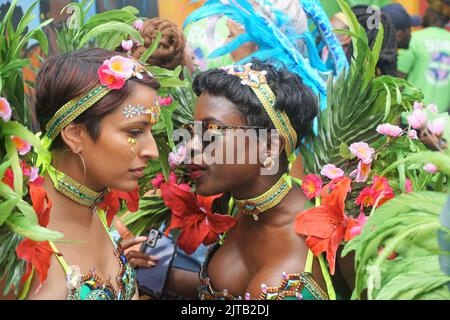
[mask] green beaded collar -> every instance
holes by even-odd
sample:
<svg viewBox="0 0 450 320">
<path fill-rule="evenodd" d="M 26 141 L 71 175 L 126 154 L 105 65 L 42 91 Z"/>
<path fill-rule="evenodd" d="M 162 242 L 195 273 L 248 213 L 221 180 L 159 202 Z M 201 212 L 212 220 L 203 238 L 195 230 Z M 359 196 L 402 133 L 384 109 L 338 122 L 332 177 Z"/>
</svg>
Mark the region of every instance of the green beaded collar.
<svg viewBox="0 0 450 320">
<path fill-rule="evenodd" d="M 292 185 L 287 174 L 285 174 L 278 180 L 276 184 L 263 194 L 257 197 L 250 199 L 244 200 L 240 200 L 234 199 L 234 202 L 238 208 L 240 212 L 246 215 L 252 215 L 255 221 L 259 221 L 259 214 L 264 212 L 274 207 L 280 203 L 287 195 L 291 189 Z"/>
<path fill-rule="evenodd" d="M 93 208 L 98 204 L 103 201 L 104 196 L 108 191 L 98 192 L 94 191 L 87 187 L 83 185 L 74 179 L 52 167 L 48 167 L 48 172 L 51 179 L 56 190 L 57 190 L 62 194 L 73 201 L 81 205 L 86 207 Z"/>
</svg>

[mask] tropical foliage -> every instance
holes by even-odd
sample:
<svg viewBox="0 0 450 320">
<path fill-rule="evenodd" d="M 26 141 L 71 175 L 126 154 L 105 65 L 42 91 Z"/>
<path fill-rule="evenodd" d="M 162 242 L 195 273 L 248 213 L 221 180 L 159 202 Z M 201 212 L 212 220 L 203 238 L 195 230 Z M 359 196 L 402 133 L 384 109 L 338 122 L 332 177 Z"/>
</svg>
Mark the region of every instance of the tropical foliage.
<svg viewBox="0 0 450 320">
<path fill-rule="evenodd" d="M 59 49 L 64 53 L 70 52 L 87 47 L 95 47 L 113 50 L 117 48 L 125 38 L 126 40 L 129 36 L 143 44 L 143 39 L 140 33 L 133 27 L 133 23 L 139 18 L 136 16 L 139 12 L 136 8 L 129 6 L 120 9 L 108 11 L 94 15 L 88 19 L 86 18 L 90 8 L 96 2 L 93 0 L 84 0 L 80 2 L 74 2 L 65 7 L 62 12 L 68 11 L 72 12 L 68 22 L 63 25 L 62 29 L 57 30 L 57 41 Z"/>
<path fill-rule="evenodd" d="M 328 108 L 320 113 L 318 119 L 318 135 L 309 137 L 301 151 L 305 161 L 306 172 L 310 173 L 304 181 L 303 190 L 308 197 L 317 199 L 333 197 L 346 175 L 354 178 L 346 198 L 342 196 L 339 201 L 345 200 L 345 214 L 336 202 L 324 203 L 299 215 L 296 221 L 299 233 L 307 236 L 316 255 L 326 251 L 330 266 L 334 265 L 334 257 L 338 248 L 327 245 L 350 240 L 344 248 L 343 255 L 355 250 L 356 287 L 353 293 L 353 299 L 360 299 L 366 290 L 368 299 L 449 299 L 448 283 L 450 279 L 448 266 L 438 261 L 448 261 L 450 230 L 441 224 L 439 217 L 448 195 L 448 185 L 450 170 L 450 154 L 446 142 L 450 140 L 448 115 L 438 115 L 432 106 L 424 106 L 421 102 L 422 94 L 405 81 L 391 77 L 375 77 L 375 67 L 379 55 L 383 31 L 381 26 L 374 48 L 369 50 L 366 35 L 346 3 L 338 1 L 351 23 L 350 31 L 340 31 L 352 35 L 356 53 L 350 69 L 328 84 Z M 321 215 L 325 213 L 329 216 L 326 230 L 332 230 L 327 235 L 307 226 L 311 215 Z M 431 139 L 435 152 L 428 150 L 420 140 L 426 138 Z M 408 127 L 400 128 L 403 111 L 408 113 Z M 329 183 L 323 189 L 320 174 L 328 179 Z M 359 214 L 358 219 L 351 218 Z"/>
</svg>

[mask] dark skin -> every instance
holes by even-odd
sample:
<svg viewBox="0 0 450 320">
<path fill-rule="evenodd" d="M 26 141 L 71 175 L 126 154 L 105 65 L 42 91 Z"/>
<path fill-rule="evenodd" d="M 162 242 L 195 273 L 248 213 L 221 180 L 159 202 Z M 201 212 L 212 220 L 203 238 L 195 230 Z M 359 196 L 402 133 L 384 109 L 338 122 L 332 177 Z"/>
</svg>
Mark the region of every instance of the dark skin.
<svg viewBox="0 0 450 320">
<path fill-rule="evenodd" d="M 259 221 L 254 221 L 253 217 L 240 214 L 237 217 L 238 223 L 229 233 L 223 245 L 216 252 L 211 259 L 207 269 L 213 288 L 220 290 L 228 289 L 233 296 L 244 296 L 248 291 L 253 299 L 258 298 L 261 292 L 261 285 L 265 284 L 270 287 L 280 285 L 282 272 L 297 274 L 304 271 L 308 250 L 304 237 L 298 236 L 294 231 L 294 221 L 298 213 L 302 211 L 307 200 L 300 188 L 294 186 L 287 196 L 276 206 L 259 215 Z M 192 154 L 197 154 L 197 158 L 191 159 L 205 167 L 203 174 L 195 181 L 197 194 L 208 196 L 229 192 L 237 199 L 246 199 L 261 195 L 275 184 L 287 169 L 287 162 L 283 153 L 281 153 L 280 170 L 274 175 L 261 175 L 261 158 L 257 164 L 208 164 L 208 153 L 200 151 L 202 147 L 197 138 L 193 139 L 188 146 L 192 148 Z M 203 121 L 209 124 L 232 126 L 247 126 L 246 121 L 236 106 L 224 97 L 212 96 L 204 92 L 198 99 L 194 116 L 195 121 Z M 197 274 L 172 268 L 169 275 L 167 289 L 192 298 L 196 298 Z M 338 253 L 337 260 L 338 268 L 345 268 L 344 273 L 336 275 L 337 281 L 345 286 L 354 279 L 353 262 L 352 256 L 341 260 Z M 314 258 L 313 277 L 322 289 L 326 288 L 318 260 Z M 226 158 L 226 144 L 231 142 L 231 136 L 223 136 L 217 139 L 217 153 L 223 151 Z M 278 153 L 283 150 L 283 142 L 274 148 Z M 247 155 L 251 147 L 247 142 L 245 147 Z M 239 146 L 235 146 L 235 156 Z M 339 286 L 335 286 L 339 292 Z"/>
<path fill-rule="evenodd" d="M 297 214 L 303 210 L 306 198 L 302 191 L 297 187 L 293 188 L 280 204 L 260 215 L 258 223 L 250 216 L 238 214 L 237 218 L 238 222 L 235 228 L 231 230 L 223 245 L 212 258 L 208 267 L 208 273 L 213 287 L 218 290 L 228 289 L 233 296 L 244 296 L 247 291 L 254 298 L 260 297 L 261 285 L 276 286 L 280 284 L 282 272 L 291 273 L 300 273 L 304 270 L 308 249 L 305 243 L 305 239 L 295 234 L 294 229 L 294 221 Z M 287 168 L 280 165 L 280 171 L 275 175 L 260 175 L 261 164 L 228 164 L 207 166 L 205 172 L 196 182 L 197 193 L 206 196 L 213 194 L 230 192 L 235 199 L 246 199 L 261 195 L 277 182 Z M 247 124 L 236 106 L 223 97 L 218 97 L 203 93 L 198 100 L 194 116 L 196 121 L 206 121 L 211 124 L 245 126 Z M 321 287 L 325 289 L 325 283 L 316 258 L 313 268 L 313 276 Z M 228 138 L 224 137 L 224 145 Z"/>
</svg>

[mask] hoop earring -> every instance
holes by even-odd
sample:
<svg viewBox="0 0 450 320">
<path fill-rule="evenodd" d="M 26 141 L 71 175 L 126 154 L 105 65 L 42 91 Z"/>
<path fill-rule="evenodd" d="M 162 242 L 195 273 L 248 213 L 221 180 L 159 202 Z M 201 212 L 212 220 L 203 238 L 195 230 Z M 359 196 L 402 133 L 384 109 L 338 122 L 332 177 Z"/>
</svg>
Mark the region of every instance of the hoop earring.
<svg viewBox="0 0 450 320">
<path fill-rule="evenodd" d="M 84 183 L 86 177 L 87 171 L 86 164 L 84 159 L 82 155 L 80 154 L 82 153 L 75 153 L 78 155 L 82 162 L 83 166 L 83 176 L 82 183 Z"/>
</svg>

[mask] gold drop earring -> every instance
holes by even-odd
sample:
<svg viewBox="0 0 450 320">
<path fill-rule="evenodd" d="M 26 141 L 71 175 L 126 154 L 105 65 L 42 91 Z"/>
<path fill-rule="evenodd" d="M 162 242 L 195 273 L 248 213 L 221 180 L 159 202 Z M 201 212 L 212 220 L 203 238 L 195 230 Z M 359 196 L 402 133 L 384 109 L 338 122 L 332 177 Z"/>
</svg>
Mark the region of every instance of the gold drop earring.
<svg viewBox="0 0 450 320">
<path fill-rule="evenodd" d="M 130 143 L 131 149 L 131 151 L 134 155 L 135 151 L 134 148 L 137 142 L 136 138 L 132 137 L 129 137 L 128 140 L 129 145 Z"/>
</svg>

